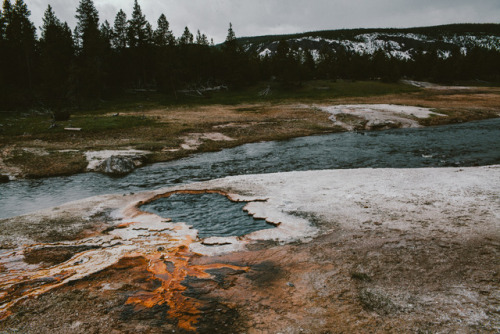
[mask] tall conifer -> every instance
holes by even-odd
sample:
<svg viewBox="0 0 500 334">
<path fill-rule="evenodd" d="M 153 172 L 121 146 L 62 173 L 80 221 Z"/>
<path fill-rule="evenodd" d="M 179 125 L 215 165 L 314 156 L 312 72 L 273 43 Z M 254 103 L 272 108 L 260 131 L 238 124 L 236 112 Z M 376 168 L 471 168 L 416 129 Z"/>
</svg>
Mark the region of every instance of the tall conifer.
<svg viewBox="0 0 500 334">
<path fill-rule="evenodd" d="M 157 24 L 157 28 L 154 33 L 154 39 L 155 45 L 160 47 L 171 46 L 175 45 L 175 37 L 174 37 L 172 32 L 169 28 L 169 23 L 165 15 L 161 14 L 158 20 Z"/>
<path fill-rule="evenodd" d="M 74 53 L 72 35 L 71 31 L 66 23 L 63 24 L 56 16 L 51 6 L 49 4 L 43 18 L 43 25 L 41 28 L 41 38 L 39 43 L 40 57 L 40 64 L 39 68 L 41 79 L 41 94 L 46 104 L 55 107 L 60 107 L 67 103 L 68 85 L 69 81 L 70 69 Z"/>
<path fill-rule="evenodd" d="M 193 44 L 194 42 L 194 37 L 187 26 L 186 26 L 184 31 L 180 38 L 179 39 L 179 44 L 182 45 L 186 45 Z"/>
<path fill-rule="evenodd" d="M 145 17 L 137 0 L 134 0 L 134 6 L 132 16 L 128 23 L 128 42 L 129 46 L 133 48 L 138 47 L 144 46 L 149 42 L 148 37 L 148 23 Z"/>
<path fill-rule="evenodd" d="M 126 48 L 127 44 L 127 39 L 128 25 L 126 13 L 121 9 L 120 9 L 115 18 L 113 30 L 113 34 L 112 45 L 115 49 L 121 50 Z"/>
</svg>

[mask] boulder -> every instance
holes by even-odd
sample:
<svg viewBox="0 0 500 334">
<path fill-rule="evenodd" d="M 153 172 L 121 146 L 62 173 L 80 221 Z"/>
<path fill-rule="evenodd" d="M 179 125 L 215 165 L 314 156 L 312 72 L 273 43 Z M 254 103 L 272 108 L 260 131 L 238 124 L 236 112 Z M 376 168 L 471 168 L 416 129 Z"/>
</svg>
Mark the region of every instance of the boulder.
<svg viewBox="0 0 500 334">
<path fill-rule="evenodd" d="M 142 157 L 118 156 L 112 156 L 101 162 L 97 167 L 96 171 L 109 175 L 114 176 L 122 176 L 127 174 L 131 172 L 138 166 L 142 165 Z"/>
<path fill-rule="evenodd" d="M 0 184 L 2 183 L 6 183 L 10 181 L 9 177 L 8 175 L 4 175 L 0 174 Z"/>
</svg>

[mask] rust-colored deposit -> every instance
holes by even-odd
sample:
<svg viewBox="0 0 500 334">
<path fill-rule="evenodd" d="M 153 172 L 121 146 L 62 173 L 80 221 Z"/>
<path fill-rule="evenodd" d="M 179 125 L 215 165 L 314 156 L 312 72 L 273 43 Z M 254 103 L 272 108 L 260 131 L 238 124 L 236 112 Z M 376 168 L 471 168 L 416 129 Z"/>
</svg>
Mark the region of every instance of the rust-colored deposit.
<svg viewBox="0 0 500 334">
<path fill-rule="evenodd" d="M 201 302 L 193 298 L 188 297 L 183 294 L 187 288 L 183 283 L 188 276 L 200 279 L 208 279 L 212 276 L 206 271 L 209 270 L 227 268 L 239 271 L 247 271 L 248 267 L 242 267 L 225 264 L 218 264 L 196 265 L 191 264 L 191 259 L 199 255 L 189 251 L 188 245 L 192 240 L 186 240 L 185 244 L 179 246 L 164 252 L 159 252 L 147 255 L 146 258 L 149 261 L 148 270 L 153 275 L 152 279 L 160 280 L 161 286 L 150 292 L 141 292 L 128 299 L 127 304 L 133 304 L 137 307 L 142 307 L 151 308 L 158 305 L 169 305 L 168 314 L 173 318 L 178 319 L 178 327 L 191 331 L 195 331 L 200 312 Z"/>
<path fill-rule="evenodd" d="M 84 239 L 59 243 L 22 246 L 12 251 L 0 253 L 0 320 L 4 320 L 12 315 L 12 308 L 23 302 L 81 280 L 90 280 L 98 272 L 112 268 L 121 261 L 128 258 L 143 258 L 148 267 L 143 270 L 147 280 L 152 282 L 153 289 L 148 286 L 143 286 L 135 292 L 124 302 L 123 306 L 132 305 L 138 312 L 142 308 L 164 307 L 169 317 L 177 323 L 178 328 L 188 331 L 195 331 L 203 303 L 195 298 L 186 296 L 185 279 L 207 280 L 212 278 L 208 270 L 227 269 L 244 272 L 249 268 L 220 263 L 200 265 L 192 265 L 192 260 L 202 256 L 189 250 L 190 244 L 196 241 L 196 233 L 183 224 L 172 224 L 162 219 L 147 220 L 152 216 L 145 213 L 146 221 L 121 222 L 113 228 L 99 235 Z M 98 284 L 116 284 L 116 282 L 105 281 Z"/>
</svg>

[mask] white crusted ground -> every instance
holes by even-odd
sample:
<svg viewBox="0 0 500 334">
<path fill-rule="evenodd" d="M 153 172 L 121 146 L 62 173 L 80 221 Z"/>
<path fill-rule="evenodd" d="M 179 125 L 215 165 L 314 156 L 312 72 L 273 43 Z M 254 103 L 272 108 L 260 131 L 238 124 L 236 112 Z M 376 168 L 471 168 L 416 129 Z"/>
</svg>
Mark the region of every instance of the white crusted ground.
<svg viewBox="0 0 500 334">
<path fill-rule="evenodd" d="M 318 108 L 323 111 L 331 114 L 331 120 L 336 124 L 349 130 L 353 130 L 353 126 L 345 123 L 339 120 L 338 116 L 342 114 L 356 117 L 367 120 L 366 129 L 381 125 L 400 124 L 398 127 L 411 128 L 421 127 L 417 120 L 434 116 L 447 116 L 445 115 L 436 113 L 432 109 L 412 106 L 408 106 L 385 104 L 362 104 L 360 105 L 347 105 L 319 106 Z"/>
<path fill-rule="evenodd" d="M 0 273 L 0 287 L 8 288 L 12 284 L 17 283 L 20 273 L 29 278 L 65 276 L 61 282 L 36 290 L 32 294 L 38 294 L 70 281 L 85 277 L 114 264 L 123 257 L 152 252 L 160 247 L 165 248 L 186 244 L 195 252 L 211 255 L 244 250 L 247 245 L 257 240 L 273 240 L 283 243 L 299 240 L 307 241 L 311 237 L 330 230 L 351 231 L 377 228 L 382 233 L 386 231 L 406 231 L 425 235 L 446 234 L 458 238 L 478 234 L 498 235 L 500 231 L 500 165 L 491 167 L 426 169 L 378 169 L 332 170 L 238 176 L 127 196 L 110 195 L 91 198 L 3 222 L 16 224 L 14 241 L 19 248 L 0 252 L 0 266 L 4 269 Z M 141 202 L 163 194 L 179 190 L 216 190 L 228 193 L 232 200 L 249 202 L 245 208 L 250 214 L 276 224 L 277 228 L 258 231 L 243 237 L 196 239 L 197 232 L 181 222 L 172 222 L 153 214 L 140 212 L 137 208 Z M 24 229 L 29 232 L 31 225 L 56 217 L 62 220 L 78 216 L 82 219 L 112 210 L 111 218 L 117 228 L 106 233 L 79 240 L 48 243 L 44 245 L 29 242 L 29 238 L 22 235 Z M 41 269 L 26 265 L 19 255 L 32 248 L 82 245 L 102 247 L 76 254 L 71 260 L 48 269 Z M 0 312 L 9 306 L 0 304 Z M 9 238 L 6 228 L 2 238 Z M 47 226 L 47 229 L 57 229 L 57 226 Z"/>
</svg>

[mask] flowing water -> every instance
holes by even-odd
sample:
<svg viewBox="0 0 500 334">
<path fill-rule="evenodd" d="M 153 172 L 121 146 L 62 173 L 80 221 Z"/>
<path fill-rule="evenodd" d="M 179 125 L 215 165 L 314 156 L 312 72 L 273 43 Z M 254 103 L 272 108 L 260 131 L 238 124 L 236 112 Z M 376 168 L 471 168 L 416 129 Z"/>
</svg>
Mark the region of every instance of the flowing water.
<svg viewBox="0 0 500 334">
<path fill-rule="evenodd" d="M 414 129 L 399 129 L 375 132 L 355 133 L 341 133 L 299 138 L 286 141 L 248 144 L 218 152 L 198 154 L 172 162 L 160 163 L 141 168 L 122 178 L 114 178 L 94 173 L 88 173 L 65 177 L 59 177 L 36 180 L 23 180 L 0 185 L 0 218 L 5 218 L 59 205 L 71 201 L 97 195 L 112 193 L 125 193 L 156 189 L 169 186 L 213 179 L 233 175 L 329 169 L 372 168 L 418 168 L 423 167 L 474 166 L 500 164 L 500 119 L 489 120 L 452 125 Z"/>
</svg>

